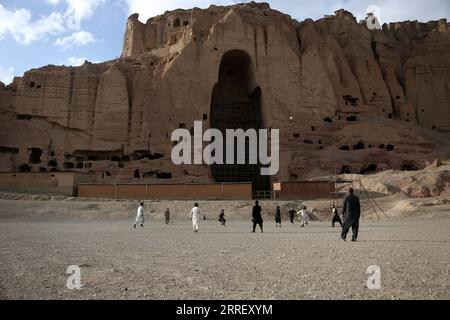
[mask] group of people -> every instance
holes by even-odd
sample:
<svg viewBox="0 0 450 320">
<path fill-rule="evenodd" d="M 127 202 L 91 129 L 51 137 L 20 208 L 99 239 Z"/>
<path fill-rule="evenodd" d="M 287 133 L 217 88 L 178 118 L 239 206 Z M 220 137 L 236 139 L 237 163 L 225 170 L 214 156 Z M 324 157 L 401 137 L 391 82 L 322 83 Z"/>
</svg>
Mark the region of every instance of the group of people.
<svg viewBox="0 0 450 320">
<path fill-rule="evenodd" d="M 295 216 L 297 215 L 301 223 L 301 227 L 304 227 L 306 224 L 307 226 L 310 219 L 309 214 L 307 210 L 307 207 L 303 206 L 301 210 L 297 212 L 297 211 L 292 208 L 290 209 L 288 213 L 291 224 L 294 224 Z M 281 228 L 281 220 L 279 223 Z"/>
<path fill-rule="evenodd" d="M 340 224 L 342 228 L 341 237 L 341 241 L 345 241 L 350 228 L 352 229 L 352 241 L 356 241 L 358 236 L 360 213 L 360 205 L 359 198 L 354 193 L 353 188 L 349 188 L 349 195 L 344 199 L 342 215 L 343 215 L 343 222 L 334 203 L 331 208 L 332 214 L 332 227 L 335 227 L 336 222 Z M 252 220 L 253 226 L 252 233 L 256 233 L 256 228 L 258 225 L 263 234 L 263 226 L 262 209 L 257 200 L 252 210 Z M 307 207 L 303 206 L 301 210 L 297 212 L 292 208 L 289 211 L 290 222 L 294 224 L 295 214 L 300 218 L 301 227 L 307 226 L 310 219 Z M 190 212 L 190 219 L 192 222 L 193 232 L 198 233 L 200 220 L 205 218 L 200 209 L 198 203 L 196 203 Z M 141 201 L 133 226 L 134 229 L 139 223 L 142 228 L 145 220 L 144 213 L 144 203 Z M 275 212 L 275 218 L 276 228 L 281 227 L 281 208 L 277 205 Z M 224 228 L 226 226 L 225 211 L 222 209 L 218 220 Z M 168 207 L 164 214 L 165 224 L 170 224 L 170 211 Z"/>
<path fill-rule="evenodd" d="M 143 229 L 145 220 L 144 209 L 144 204 L 145 203 L 141 202 L 139 208 L 138 206 L 136 217 L 133 226 L 134 230 L 138 224 L 139 224 Z M 164 213 L 165 223 L 167 226 L 170 222 L 170 210 L 168 207 Z"/>
<path fill-rule="evenodd" d="M 206 216 L 202 214 L 200 209 L 198 203 L 195 203 L 194 207 L 190 210 L 190 219 L 192 222 L 194 232 L 198 234 L 199 227 L 199 223 L 202 218 L 206 220 Z M 136 217 L 133 226 L 134 230 L 138 224 L 143 229 L 145 220 L 144 209 L 144 204 L 145 203 L 141 202 L 139 208 L 138 206 Z M 170 224 L 170 210 L 168 207 L 164 213 L 165 224 L 167 225 Z M 224 211 L 225 210 L 221 210 L 221 212 L 219 216 L 219 220 L 224 227 L 226 222 Z"/>
</svg>

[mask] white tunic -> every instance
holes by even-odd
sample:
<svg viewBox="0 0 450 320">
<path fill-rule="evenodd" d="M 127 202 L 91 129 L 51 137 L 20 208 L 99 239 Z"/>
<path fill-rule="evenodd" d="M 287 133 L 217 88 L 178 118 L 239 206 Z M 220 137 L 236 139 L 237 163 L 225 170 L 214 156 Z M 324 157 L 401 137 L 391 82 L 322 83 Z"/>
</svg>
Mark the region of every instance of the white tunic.
<svg viewBox="0 0 450 320">
<path fill-rule="evenodd" d="M 309 219 L 309 217 L 306 210 L 303 209 L 298 212 L 298 213 L 301 219 L 302 224 L 303 223 L 306 223 Z"/>
<path fill-rule="evenodd" d="M 301 211 L 300 209 L 300 214 L 302 218 L 302 223 L 307 222 L 309 219 L 308 213 L 307 211 L 302 209 Z"/>
<path fill-rule="evenodd" d="M 137 210 L 137 215 L 135 220 L 135 224 L 139 224 L 137 223 L 143 224 L 145 220 L 144 213 L 144 208 L 143 206 L 139 206 L 139 208 Z"/>
<path fill-rule="evenodd" d="M 190 218 L 192 219 L 192 223 L 194 230 L 198 230 L 199 222 L 201 218 L 201 212 L 199 208 L 197 207 L 193 207 L 190 213 Z"/>
</svg>

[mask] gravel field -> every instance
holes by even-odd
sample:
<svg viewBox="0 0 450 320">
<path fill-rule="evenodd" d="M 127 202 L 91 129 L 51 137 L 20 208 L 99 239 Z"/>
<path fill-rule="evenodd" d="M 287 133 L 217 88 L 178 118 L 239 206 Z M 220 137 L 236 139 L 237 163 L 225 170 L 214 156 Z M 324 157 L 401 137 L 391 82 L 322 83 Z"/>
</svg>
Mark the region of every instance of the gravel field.
<svg viewBox="0 0 450 320">
<path fill-rule="evenodd" d="M 76 221 L 17 221 L 0 219 L 0 298 L 5 299 L 303 299 L 450 299 L 450 219 L 432 220 L 390 219 L 377 222 L 362 220 L 359 241 L 355 243 L 338 241 L 340 228 L 332 228 L 328 222 L 313 222 L 306 228 L 284 223 L 282 229 L 276 228 L 272 219 L 265 220 L 265 233 L 251 233 L 251 224 L 245 221 L 230 221 L 225 229 L 215 220 L 203 221 L 198 234 L 193 233 L 189 221 L 178 219 L 167 227 L 159 221 L 148 221 L 143 229 L 132 230 L 130 220 Z M 79 265 L 81 270 L 82 290 L 70 290 L 65 286 L 69 275 L 65 272 L 70 265 Z M 381 271 L 381 290 L 369 290 L 365 284 L 369 276 L 366 272 L 370 265 L 378 265 Z"/>
</svg>

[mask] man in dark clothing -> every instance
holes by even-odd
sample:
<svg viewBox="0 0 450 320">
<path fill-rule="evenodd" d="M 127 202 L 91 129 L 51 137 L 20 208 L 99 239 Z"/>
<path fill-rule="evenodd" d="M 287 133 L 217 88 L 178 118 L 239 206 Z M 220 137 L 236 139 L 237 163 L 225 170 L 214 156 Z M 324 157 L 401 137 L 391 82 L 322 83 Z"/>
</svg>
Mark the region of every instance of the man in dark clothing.
<svg viewBox="0 0 450 320">
<path fill-rule="evenodd" d="M 224 209 L 222 209 L 220 214 L 219 217 L 218 221 L 221 222 L 221 225 L 225 226 L 226 222 L 224 211 Z"/>
<path fill-rule="evenodd" d="M 333 216 L 332 221 L 332 226 L 334 229 L 336 222 L 340 224 L 342 228 L 342 222 L 340 216 L 339 217 L 338 211 L 335 205 L 333 203 L 332 208 L 332 212 Z"/>
<path fill-rule="evenodd" d="M 261 233 L 263 233 L 263 220 L 261 214 L 262 209 L 261 208 L 258 201 L 256 201 L 252 211 L 252 215 L 253 229 L 252 233 L 254 233 L 257 225 L 259 225 L 261 229 Z"/>
<path fill-rule="evenodd" d="M 275 217 L 276 227 L 281 227 L 281 210 L 279 206 L 276 207 Z"/>
<path fill-rule="evenodd" d="M 165 223 L 167 226 L 170 222 L 170 212 L 169 208 L 167 208 L 164 214 L 165 219 Z"/>
<path fill-rule="evenodd" d="M 290 221 L 293 225 L 294 224 L 294 220 L 296 211 L 295 211 L 292 207 L 289 212 Z"/>
<path fill-rule="evenodd" d="M 346 237 L 349 230 L 351 226 L 352 229 L 352 242 L 357 240 L 359 226 L 360 212 L 360 202 L 358 197 L 354 195 L 354 191 L 353 188 L 349 188 L 349 195 L 345 199 L 343 203 L 343 212 L 344 220 L 341 237 L 341 241 L 346 241 Z"/>
</svg>

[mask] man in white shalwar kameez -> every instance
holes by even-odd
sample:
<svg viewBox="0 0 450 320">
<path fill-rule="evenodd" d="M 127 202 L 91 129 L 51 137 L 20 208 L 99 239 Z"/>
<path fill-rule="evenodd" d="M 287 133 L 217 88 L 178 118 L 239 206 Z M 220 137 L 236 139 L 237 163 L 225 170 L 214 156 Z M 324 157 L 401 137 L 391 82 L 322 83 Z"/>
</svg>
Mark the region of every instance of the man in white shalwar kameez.
<svg viewBox="0 0 450 320">
<path fill-rule="evenodd" d="M 193 230 L 194 232 L 198 233 L 199 226 L 199 222 L 201 218 L 201 212 L 198 206 L 198 202 L 197 204 L 196 202 L 190 213 L 190 219 L 192 220 Z"/>
<path fill-rule="evenodd" d="M 137 209 L 137 213 L 133 227 L 134 228 L 136 228 L 136 225 L 139 223 L 141 227 L 144 227 L 145 216 L 144 215 L 144 204 L 145 203 L 141 202 L 139 208 Z"/>
<path fill-rule="evenodd" d="M 305 227 L 303 226 L 308 225 L 309 218 L 308 213 L 305 206 L 298 212 L 299 217 L 301 220 L 301 227 Z"/>
</svg>

